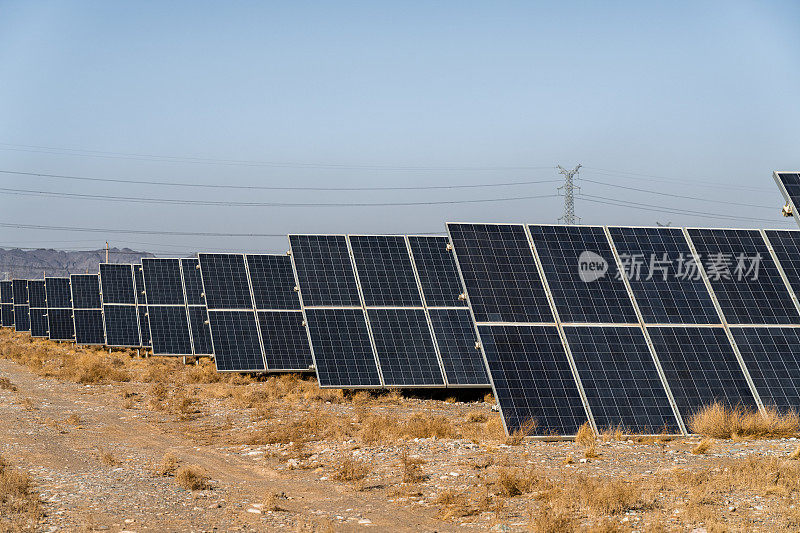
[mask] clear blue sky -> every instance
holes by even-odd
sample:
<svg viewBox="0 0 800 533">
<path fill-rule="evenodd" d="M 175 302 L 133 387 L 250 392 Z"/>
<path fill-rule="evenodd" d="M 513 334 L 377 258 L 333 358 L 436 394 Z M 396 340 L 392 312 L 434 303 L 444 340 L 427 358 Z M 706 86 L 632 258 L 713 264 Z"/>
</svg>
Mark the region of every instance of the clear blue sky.
<svg viewBox="0 0 800 533">
<path fill-rule="evenodd" d="M 283 2 L 0 2 L 0 169 L 105 178 L 267 186 L 399 186 L 469 184 L 556 179 L 555 165 L 586 165 L 582 178 L 651 191 L 638 192 L 585 181 L 575 206 L 584 223 L 653 225 L 656 221 L 711 227 L 795 227 L 778 215 L 782 200 L 770 176 L 774 169 L 800 169 L 800 2 L 558 2 L 549 7 L 533 2 Z M 445 221 L 555 222 L 563 207 L 562 198 L 442 205 L 366 207 L 243 207 L 143 204 L 15 195 L 0 190 L 0 222 L 84 227 L 236 233 L 342 232 L 357 233 L 443 232 Z M 290 203 L 450 201 L 554 194 L 557 183 L 457 190 L 343 192 L 211 190 L 0 175 L 2 188 L 133 197 Z M 105 241 L 166 254 L 208 250 L 286 250 L 286 238 L 181 237 L 160 235 L 110 235 L 65 231 L 0 229 L 0 245 L 98 248 Z M 737 219 L 650 211 L 590 202 L 596 196 Z M 652 191 L 753 205 L 739 206 L 655 195 Z M 144 158 L 113 154 L 146 154 L 160 157 Z"/>
</svg>

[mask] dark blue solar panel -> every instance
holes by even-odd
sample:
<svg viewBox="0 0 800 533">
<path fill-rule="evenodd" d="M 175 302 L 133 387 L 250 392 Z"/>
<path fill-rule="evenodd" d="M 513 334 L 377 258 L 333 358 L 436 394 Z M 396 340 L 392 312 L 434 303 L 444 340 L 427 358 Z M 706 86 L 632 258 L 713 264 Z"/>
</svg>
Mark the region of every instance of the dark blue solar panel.
<svg viewBox="0 0 800 533">
<path fill-rule="evenodd" d="M 800 207 L 800 173 L 777 173 L 778 180 L 785 190 L 784 196 L 788 195 L 792 202 L 796 207 Z"/>
<path fill-rule="evenodd" d="M 676 434 L 681 432 L 642 330 L 638 327 L 601 326 L 579 327 L 566 326 L 564 331 L 595 422 L 600 431 L 609 428 L 622 428 L 625 433 L 657 434 L 665 431 L 670 434 Z"/>
<path fill-rule="evenodd" d="M 779 265 L 783 270 L 788 280 L 791 287 L 796 295 L 800 295 L 800 231 L 794 230 L 766 230 L 765 232 L 778 260 Z"/>
<path fill-rule="evenodd" d="M 208 309 L 254 309 L 243 254 L 199 254 L 203 284 Z"/>
<path fill-rule="evenodd" d="M 154 355 L 193 355 L 186 308 L 182 306 L 170 306 L 148 305 L 148 316 L 151 334 L 150 338 L 152 349 Z M 147 269 L 144 274 L 147 276 Z"/>
<path fill-rule="evenodd" d="M 645 322 L 650 323 L 676 323 L 719 324 L 720 319 L 690 248 L 681 229 L 664 227 L 658 228 L 610 227 L 609 231 Z"/>
<path fill-rule="evenodd" d="M 479 331 L 492 378 L 494 392 L 508 432 L 515 432 L 529 419 L 536 421 L 536 433 L 543 434 L 574 435 L 582 424 L 588 419 L 563 346 L 556 326 L 480 325 Z"/>
<path fill-rule="evenodd" d="M 142 258 L 142 265 L 147 305 L 185 305 L 181 272 L 179 259 L 155 258 Z"/>
<path fill-rule="evenodd" d="M 481 322 L 553 322 L 554 320 L 536 265 L 529 242 L 522 225 L 460 224 L 449 223 L 448 229 L 464 279 L 476 321 Z"/>
<path fill-rule="evenodd" d="M 800 328 L 763 328 L 731 328 L 736 344 L 764 406 L 773 406 L 782 411 L 792 410 L 800 413 Z"/>
<path fill-rule="evenodd" d="M 12 281 L 0 281 L 0 302 L 4 304 L 13 304 L 13 294 Z"/>
<path fill-rule="evenodd" d="M 230 371 L 249 372 L 265 371 L 266 367 L 259 339 L 254 311 L 223 311 L 209 310 L 209 317 L 217 371 Z"/>
<path fill-rule="evenodd" d="M 472 319 L 468 309 L 430 309 L 429 313 L 434 333 L 435 339 L 439 349 L 448 384 L 452 386 L 489 385 L 489 380 L 481 351 L 476 346 L 477 337 Z"/>
<path fill-rule="evenodd" d="M 144 278 L 143 270 L 140 264 L 133 265 L 134 273 L 134 280 L 136 292 L 137 304 L 141 305 L 146 303 L 146 296 Z"/>
<path fill-rule="evenodd" d="M 350 236 L 349 238 L 359 280 L 366 306 L 422 307 L 422 303 L 410 256 L 403 236 Z"/>
<path fill-rule="evenodd" d="M 75 309 L 101 309 L 101 300 L 100 293 L 99 276 L 95 274 L 72 274 L 70 279 L 73 307 Z M 101 330 L 102 328 L 102 320 L 101 322 Z"/>
<path fill-rule="evenodd" d="M 142 342 L 142 346 L 148 347 L 151 346 L 150 333 L 150 327 L 147 307 L 148 306 L 144 305 L 137 306 L 137 310 L 139 317 L 140 337 Z"/>
<path fill-rule="evenodd" d="M 189 306 L 188 310 L 194 350 L 194 355 L 209 355 L 213 354 L 210 326 L 208 323 L 208 314 L 205 306 Z"/>
<path fill-rule="evenodd" d="M 31 337 L 39 337 L 48 338 L 48 327 L 47 308 L 30 308 L 30 317 Z"/>
<path fill-rule="evenodd" d="M 302 311 L 258 311 L 258 317 L 260 330 L 263 341 L 267 367 L 271 371 L 298 371 L 307 370 L 314 365 L 306 329 L 304 325 Z"/>
<path fill-rule="evenodd" d="M 721 308 L 728 322 L 732 324 L 800 324 L 800 314 L 795 307 L 768 249 L 758 230 L 734 230 L 690 229 L 689 234 L 694 244 Z"/>
<path fill-rule="evenodd" d="M 424 236 L 409 236 L 408 239 L 427 307 L 467 307 L 466 300 L 459 299 L 459 295 L 464 292 L 459 275 L 452 250 L 447 250 L 448 242 L 448 237 Z"/>
<path fill-rule="evenodd" d="M 14 305 L 28 305 L 28 291 L 27 286 L 29 280 L 17 279 L 12 280 L 13 300 Z"/>
<path fill-rule="evenodd" d="M 700 409 L 717 401 L 730 407 L 740 404 L 755 409 L 756 404 L 745 377 L 724 329 L 712 327 L 647 327 L 655 350 L 680 413 L 688 425 L 692 415 Z"/>
<path fill-rule="evenodd" d="M 102 309 L 75 309 L 73 312 L 75 336 L 76 344 L 83 345 L 101 345 L 105 344 L 105 340 Z"/>
<path fill-rule="evenodd" d="M 290 235 L 289 239 L 304 306 L 361 306 L 360 298 L 346 238 L 340 235 Z"/>
<path fill-rule="evenodd" d="M 14 311 L 15 321 L 14 325 L 16 331 L 30 331 L 30 322 L 29 309 L 28 305 L 14 305 Z"/>
<path fill-rule="evenodd" d="M 288 255 L 247 255 L 246 257 L 253 293 L 254 300 L 256 309 L 289 310 L 299 310 L 300 306 L 298 294 L 294 289 L 296 284 L 292 268 L 291 259 Z"/>
<path fill-rule="evenodd" d="M 0 307 L 0 318 L 2 321 L 2 327 L 14 327 L 14 308 L 13 304 L 2 304 Z"/>
<path fill-rule="evenodd" d="M 137 309 L 135 305 L 121 305 L 111 304 L 103 306 L 106 343 L 107 346 L 125 347 L 137 347 L 141 346 L 141 342 L 139 330 Z"/>
<path fill-rule="evenodd" d="M 379 387 L 381 383 L 363 311 L 359 309 L 306 309 L 306 313 L 319 383 L 323 387 L 351 388 L 356 387 Z"/>
<path fill-rule="evenodd" d="M 47 303 L 45 287 L 45 280 L 30 280 L 28 283 L 28 288 L 29 304 L 31 308 L 47 308 Z"/>
<path fill-rule="evenodd" d="M 70 278 L 49 277 L 45 279 L 46 299 L 48 308 L 72 308 Z"/>
<path fill-rule="evenodd" d="M 199 267 L 199 260 L 195 258 L 180 259 L 180 263 L 183 275 L 183 280 L 187 304 L 190 305 L 206 305 L 205 299 L 203 295 L 203 286 L 201 274 Z"/>
<path fill-rule="evenodd" d="M 48 327 L 50 340 L 55 340 L 70 341 L 75 339 L 73 318 L 72 313 L 72 309 L 62 308 L 52 308 L 47 310 L 48 318 Z"/>
<path fill-rule="evenodd" d="M 558 312 L 562 322 L 595 323 L 637 323 L 638 319 L 604 231 L 602 227 L 576 226 L 544 226 L 530 225 L 529 229 Z"/>
<path fill-rule="evenodd" d="M 385 386 L 411 387 L 444 385 L 444 380 L 427 320 L 424 311 L 420 309 L 369 309 L 368 316 Z"/>
<path fill-rule="evenodd" d="M 136 264 L 133 265 L 137 304 L 137 311 L 139 319 L 139 329 L 142 346 L 147 347 L 151 346 L 150 337 L 150 330 L 149 321 L 147 313 L 147 303 L 143 270 L 142 265 Z"/>
<path fill-rule="evenodd" d="M 102 296 L 102 300 L 104 304 L 136 304 L 135 290 L 133 276 L 133 266 L 129 264 L 114 264 L 102 263 L 99 265 Z"/>
</svg>

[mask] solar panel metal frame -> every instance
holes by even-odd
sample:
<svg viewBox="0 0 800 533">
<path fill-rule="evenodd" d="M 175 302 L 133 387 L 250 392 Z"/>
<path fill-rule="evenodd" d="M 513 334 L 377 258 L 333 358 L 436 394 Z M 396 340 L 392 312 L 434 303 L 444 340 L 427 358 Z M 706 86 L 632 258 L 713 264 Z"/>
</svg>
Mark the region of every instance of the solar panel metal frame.
<svg viewBox="0 0 800 533">
<path fill-rule="evenodd" d="M 44 291 L 44 307 L 41 306 L 33 307 L 29 305 L 29 309 L 30 329 L 32 337 L 49 338 L 49 325 L 47 321 L 46 292 L 45 283 L 45 279 L 37 280 L 28 280 L 29 304 L 31 303 L 30 293 L 31 283 L 37 284 L 41 283 L 41 290 Z M 45 331 L 43 333 L 39 328 L 41 325 L 41 319 L 42 315 L 44 318 Z M 37 328 L 34 328 L 34 312 L 36 312 L 38 317 L 36 320 L 37 324 Z"/>
<path fill-rule="evenodd" d="M 206 297 L 206 304 L 209 321 L 209 329 L 214 353 L 215 366 L 218 372 L 257 373 L 264 373 L 268 371 L 264 349 L 264 343 L 261 334 L 258 317 L 255 307 L 252 284 L 245 254 L 241 253 L 237 254 L 225 253 L 220 253 L 202 252 L 197 254 L 198 263 L 201 273 L 201 279 L 203 272 L 203 262 L 201 257 L 205 255 L 226 255 L 241 256 L 245 271 L 246 278 L 248 285 L 251 306 L 248 308 L 234 309 L 236 308 L 214 308 L 209 306 Z M 248 312 L 252 312 L 254 319 L 256 332 L 258 337 L 263 367 L 231 370 L 223 370 L 219 369 L 219 361 L 217 351 L 214 342 L 214 336 L 212 324 L 212 312 L 219 312 L 217 311 Z M 206 294 L 205 281 L 203 277 L 204 295 Z"/>
<path fill-rule="evenodd" d="M 16 332 L 30 332 L 30 317 L 28 301 L 28 292 L 27 279 L 12 279 L 12 294 L 16 292 L 22 291 L 22 284 L 24 281 L 24 288 L 25 302 L 19 302 L 20 298 L 15 297 L 22 294 L 14 295 L 14 327 Z"/>
<path fill-rule="evenodd" d="M 156 353 L 153 340 L 153 329 L 150 317 L 150 307 L 180 307 L 184 309 L 184 314 L 186 318 L 186 324 L 190 347 L 193 352 L 193 342 L 186 301 L 186 296 L 183 281 L 183 272 L 181 265 L 180 258 L 170 257 L 161 257 L 157 258 L 142 258 L 143 281 L 145 297 L 147 304 L 148 327 L 150 332 L 150 347 L 154 356 L 175 357 L 190 357 L 195 354 L 191 353 Z M 144 272 L 145 261 L 177 261 L 178 269 L 181 281 L 180 288 L 183 299 L 183 304 L 155 304 L 151 304 L 148 296 L 147 281 L 147 277 Z M 134 277 L 134 284 L 137 282 Z"/>
<path fill-rule="evenodd" d="M 106 346 L 113 347 L 139 348 L 143 347 L 141 335 L 141 326 L 139 322 L 139 314 L 137 306 L 136 283 L 134 268 L 134 264 L 112 263 L 100 263 L 98 266 L 100 279 L 101 301 L 103 308 L 103 324 L 106 341 Z M 107 306 L 134 307 L 136 319 L 136 329 L 138 342 L 134 344 L 109 344 L 109 327 L 107 321 L 106 305 Z M 106 302 L 105 299 L 106 296 L 103 290 L 103 265 L 107 265 L 124 267 L 128 267 L 131 280 L 132 298 L 134 303 L 128 303 Z"/>
<path fill-rule="evenodd" d="M 2 327 L 14 327 L 13 291 L 12 282 L 11 280 L 0 281 L 0 319 L 2 323 Z"/>
<path fill-rule="evenodd" d="M 186 310 L 188 325 L 191 341 L 192 351 L 194 356 L 206 356 L 213 357 L 213 342 L 210 342 L 211 348 L 208 353 L 198 351 L 195 345 L 195 334 L 190 313 L 190 308 L 201 308 L 205 309 L 205 316 L 208 317 L 208 309 L 206 304 L 190 304 L 186 284 L 184 266 L 185 262 L 192 261 L 196 261 L 195 268 L 199 271 L 199 258 L 180 258 L 179 261 L 184 299 L 186 303 Z M 207 319 L 203 325 L 208 325 L 208 333 L 210 338 L 210 323 Z M 202 274 L 198 272 L 200 279 L 200 285 L 202 289 Z M 201 292 L 201 297 L 205 302 L 205 292 Z"/>
<path fill-rule="evenodd" d="M 48 327 L 48 332 L 50 340 L 59 341 L 75 341 L 74 322 L 72 316 L 71 285 L 71 281 L 70 277 L 45 277 L 45 289 L 47 295 L 48 289 L 48 280 L 62 280 L 66 281 L 69 292 L 69 307 L 51 306 L 51 299 L 47 297 Z M 71 333 L 72 331 L 71 337 L 54 337 L 51 316 L 51 310 L 55 312 L 60 311 L 64 312 L 68 311 L 70 315 Z M 54 315 L 63 315 L 63 313 L 54 313 Z"/>
<path fill-rule="evenodd" d="M 306 331 L 311 351 L 314 368 L 318 378 L 318 383 L 321 388 L 371 389 L 384 388 L 384 381 L 374 342 L 369 327 L 368 318 L 363 305 L 363 299 L 357 277 L 355 265 L 347 234 L 289 234 L 288 237 L 290 249 L 291 263 L 303 315 L 303 320 L 306 325 Z M 377 384 L 361 385 L 323 384 L 320 379 L 315 350 L 306 311 L 308 309 L 330 309 L 334 310 L 343 309 L 358 310 L 363 313 L 364 318 L 378 380 Z M 303 292 L 297 268 L 292 241 L 292 237 L 305 237 L 308 236 L 323 236 L 342 237 L 347 247 L 356 286 L 358 290 L 360 305 L 334 306 L 329 305 L 321 306 L 307 306 L 304 301 Z"/>
<path fill-rule="evenodd" d="M 149 319 L 145 290 L 143 268 L 141 263 L 133 264 L 134 276 L 134 287 L 136 295 L 136 303 L 141 343 L 143 348 L 150 348 L 151 346 Z M 141 285 L 140 287 L 137 271 L 141 277 Z M 146 319 L 146 325 L 144 322 Z"/>
<path fill-rule="evenodd" d="M 100 279 L 99 274 L 70 274 L 70 287 L 73 304 L 73 330 L 75 337 L 76 344 L 85 345 L 94 345 L 101 346 L 105 345 L 105 339 L 104 337 L 103 342 L 93 343 L 78 343 L 78 331 L 77 324 L 75 321 L 75 310 L 86 311 L 92 310 L 95 311 L 100 311 L 102 324 L 100 325 L 105 337 L 105 328 L 102 313 L 102 297 L 100 294 Z M 72 278 L 76 276 L 93 276 L 97 278 L 97 287 L 100 304 L 100 308 L 92 307 L 74 307 L 75 297 L 75 285 Z"/>
<path fill-rule="evenodd" d="M 800 174 L 800 171 L 773 171 L 773 178 L 777 185 L 781 193 L 788 205 L 790 205 L 792 212 L 792 216 L 797 224 L 800 225 L 800 213 L 798 213 L 798 206 L 797 206 L 789 193 L 780 177 L 783 174 Z"/>
</svg>

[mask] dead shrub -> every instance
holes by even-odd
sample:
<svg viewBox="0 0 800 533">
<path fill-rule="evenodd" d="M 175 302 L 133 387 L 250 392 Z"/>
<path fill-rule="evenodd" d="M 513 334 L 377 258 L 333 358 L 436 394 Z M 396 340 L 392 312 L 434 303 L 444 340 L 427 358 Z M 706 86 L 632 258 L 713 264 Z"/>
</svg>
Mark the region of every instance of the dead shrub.
<svg viewBox="0 0 800 533">
<path fill-rule="evenodd" d="M 368 475 L 371 470 L 368 464 L 354 459 L 351 457 L 346 457 L 340 461 L 336 468 L 336 470 L 332 477 L 334 480 L 348 482 L 357 482 L 362 480 Z"/>
<path fill-rule="evenodd" d="M 531 470 L 527 470 L 519 468 L 503 468 L 499 470 L 495 484 L 500 494 L 511 497 L 529 493 L 547 486 L 547 482 L 543 480 Z"/>
<path fill-rule="evenodd" d="M 39 495 L 33 488 L 30 477 L 25 473 L 11 466 L 0 455 L 0 531 L 33 531 L 36 527 L 39 518 L 42 514 Z"/>
<path fill-rule="evenodd" d="M 427 478 L 422 472 L 421 466 L 426 463 L 423 459 L 416 457 L 409 457 L 407 450 L 403 450 L 400 456 L 403 475 L 403 483 L 418 483 L 423 481 Z"/>
<path fill-rule="evenodd" d="M 604 429 L 601 433 L 600 437 L 603 442 L 619 441 L 623 440 L 625 433 L 622 426 L 611 426 Z"/>
<path fill-rule="evenodd" d="M 707 438 L 703 438 L 692 450 L 692 454 L 701 455 L 707 453 L 710 449 L 713 443 L 711 439 Z"/>
<path fill-rule="evenodd" d="M 115 466 L 121 463 L 117 459 L 113 454 L 113 453 L 107 450 L 99 450 L 99 456 L 101 463 L 107 466 Z"/>
<path fill-rule="evenodd" d="M 66 418 L 66 423 L 67 423 L 74 426 L 80 426 L 84 423 L 83 422 L 77 414 L 73 413 Z"/>
<path fill-rule="evenodd" d="M 531 436 L 536 434 L 536 430 L 538 426 L 538 422 L 532 418 L 527 418 L 520 426 L 520 427 L 512 431 L 506 439 L 507 444 L 516 446 L 522 443 L 525 437 Z"/>
<path fill-rule="evenodd" d="M 403 425 L 403 433 L 410 438 L 454 438 L 456 435 L 456 431 L 451 422 L 446 416 L 435 416 L 423 413 L 419 413 L 411 416 Z"/>
<path fill-rule="evenodd" d="M 789 454 L 789 459 L 796 460 L 800 459 L 800 445 L 799 445 Z"/>
<path fill-rule="evenodd" d="M 210 478 L 204 469 L 198 465 L 187 465 L 179 468 L 175 475 L 175 480 L 178 485 L 184 489 L 193 491 L 202 490 L 207 490 L 211 488 L 210 483 Z"/>
<path fill-rule="evenodd" d="M 174 453 L 170 452 L 166 452 L 163 456 L 160 465 L 155 469 L 155 474 L 161 476 L 175 476 L 178 469 L 179 461 L 177 457 Z"/>
<path fill-rule="evenodd" d="M 721 439 L 738 438 L 778 438 L 795 436 L 800 430 L 800 417 L 793 411 L 782 413 L 773 407 L 768 407 L 763 414 L 740 405 L 732 408 L 728 407 L 721 403 L 717 402 L 699 410 L 690 418 L 689 429 L 694 433 L 708 437 Z"/>
<path fill-rule="evenodd" d="M 480 512 L 476 505 L 473 504 L 466 493 L 449 490 L 445 490 L 434 499 L 433 503 L 439 507 L 439 514 L 442 519 L 458 518 L 475 515 Z"/>
<path fill-rule="evenodd" d="M 113 382 L 126 382 L 130 380 L 129 374 L 117 364 L 113 364 L 108 360 L 95 354 L 88 354 L 79 358 L 73 370 L 72 375 L 73 380 L 82 384 L 103 384 Z"/>
<path fill-rule="evenodd" d="M 485 422 L 489 419 L 488 414 L 481 411 L 470 411 L 466 416 L 466 421 L 469 423 L 480 423 Z"/>
<path fill-rule="evenodd" d="M 599 458 L 600 456 L 599 450 L 596 442 L 594 442 L 585 448 L 584 453 L 584 457 L 587 459 L 592 459 Z"/>
<path fill-rule="evenodd" d="M 581 475 L 575 481 L 572 488 L 574 494 L 584 507 L 600 515 L 609 515 L 622 513 L 629 510 L 646 508 L 651 502 L 646 501 L 636 485 L 616 479 L 607 480 Z"/>
<path fill-rule="evenodd" d="M 9 390 L 15 393 L 18 389 L 8 378 L 4 377 L 0 377 L 0 389 L 5 390 Z"/>
<path fill-rule="evenodd" d="M 283 507 L 282 508 L 282 503 L 288 499 L 285 493 L 281 492 L 282 493 L 271 493 L 266 496 L 262 502 L 262 511 L 282 512 L 286 512 L 289 510 Z"/>
<path fill-rule="evenodd" d="M 537 533 L 571 533 L 578 530 L 578 522 L 571 514 L 568 509 L 560 508 L 555 508 L 550 505 L 542 505 L 536 510 L 531 512 L 530 523 L 532 530 Z"/>
</svg>

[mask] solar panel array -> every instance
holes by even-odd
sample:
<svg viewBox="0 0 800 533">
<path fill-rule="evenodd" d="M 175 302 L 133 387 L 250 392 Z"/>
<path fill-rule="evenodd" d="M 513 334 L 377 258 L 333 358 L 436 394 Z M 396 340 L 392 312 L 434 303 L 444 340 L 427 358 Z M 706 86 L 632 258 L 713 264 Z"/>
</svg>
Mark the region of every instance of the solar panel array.
<svg viewBox="0 0 800 533">
<path fill-rule="evenodd" d="M 464 300 L 455 262 L 445 237 L 413 237 L 378 235 L 289 235 L 291 252 L 311 342 L 316 370 L 321 386 L 354 388 L 361 387 L 414 387 L 487 386 L 488 377 L 476 346 L 477 339 Z"/>
</svg>

